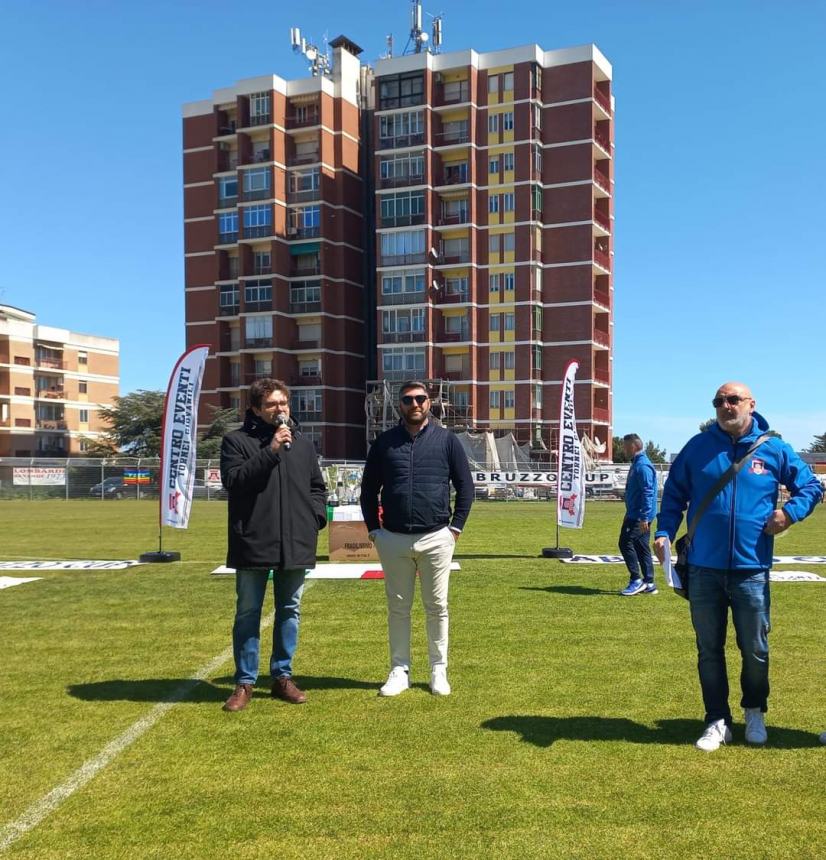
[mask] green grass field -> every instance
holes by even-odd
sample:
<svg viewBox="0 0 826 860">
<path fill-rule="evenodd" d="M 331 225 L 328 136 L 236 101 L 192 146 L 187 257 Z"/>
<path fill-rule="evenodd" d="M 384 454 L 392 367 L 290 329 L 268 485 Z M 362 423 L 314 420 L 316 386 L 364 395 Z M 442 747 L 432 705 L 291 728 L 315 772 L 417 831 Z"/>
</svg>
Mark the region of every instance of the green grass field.
<svg viewBox="0 0 826 860">
<path fill-rule="evenodd" d="M 375 581 L 315 581 L 306 593 L 295 676 L 310 698 L 300 708 L 271 700 L 265 675 L 248 710 L 227 715 L 219 707 L 232 688 L 229 658 L 101 771 L 0 854 L 17 858 L 360 858 L 364 857 L 819 858 L 826 856 L 826 751 L 816 737 L 826 726 L 826 584 L 777 584 L 773 587 L 772 684 L 767 748 L 746 748 L 741 723 L 735 726 L 735 744 L 710 755 L 693 749 L 703 718 L 687 604 L 663 588 L 657 597 L 619 598 L 625 570 L 617 566 L 569 566 L 537 557 L 553 541 L 552 508 L 545 502 L 476 503 L 456 555 L 463 568 L 451 578 L 451 697 L 429 696 L 422 609 L 415 614 L 413 689 L 394 700 L 375 695 L 388 669 L 383 585 Z M 0 688 L 0 843 L 14 822 L 228 647 L 233 611 L 233 579 L 208 576 L 225 552 L 225 504 L 200 502 L 187 532 L 166 532 L 165 543 L 183 554 L 184 563 L 100 572 L 39 572 L 43 580 L 0 591 L 2 662 Z M 0 502 L 0 558 L 133 558 L 157 545 L 157 508 L 149 502 Z M 600 501 L 588 505 L 585 529 L 561 535 L 578 552 L 614 552 L 622 507 Z M 823 554 L 826 506 L 775 544 L 777 554 Z M 732 704 L 737 706 L 738 657 L 731 641 Z"/>
</svg>

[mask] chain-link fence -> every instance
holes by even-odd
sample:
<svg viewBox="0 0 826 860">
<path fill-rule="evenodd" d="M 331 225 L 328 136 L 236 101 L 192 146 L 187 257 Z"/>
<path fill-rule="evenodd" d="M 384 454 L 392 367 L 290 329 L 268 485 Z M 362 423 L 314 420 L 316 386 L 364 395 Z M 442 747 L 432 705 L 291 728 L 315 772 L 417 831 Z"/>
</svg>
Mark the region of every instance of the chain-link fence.
<svg viewBox="0 0 826 860">
<path fill-rule="evenodd" d="M 93 500 L 158 499 L 159 458 L 118 458 L 102 459 L 0 458 L 0 499 L 86 499 Z M 499 472 L 473 471 L 477 497 L 501 500 L 554 498 L 555 486 L 539 479 L 550 474 L 546 463 L 516 472 L 509 470 Z M 358 504 L 363 462 L 323 460 L 320 463 L 332 504 Z M 608 464 L 586 474 L 586 498 L 622 500 L 629 466 L 625 464 Z M 216 500 L 226 499 L 226 491 L 221 487 L 219 460 L 202 459 L 197 461 L 194 495 L 195 499 Z M 668 471 L 668 465 L 657 465 L 660 492 Z"/>
</svg>

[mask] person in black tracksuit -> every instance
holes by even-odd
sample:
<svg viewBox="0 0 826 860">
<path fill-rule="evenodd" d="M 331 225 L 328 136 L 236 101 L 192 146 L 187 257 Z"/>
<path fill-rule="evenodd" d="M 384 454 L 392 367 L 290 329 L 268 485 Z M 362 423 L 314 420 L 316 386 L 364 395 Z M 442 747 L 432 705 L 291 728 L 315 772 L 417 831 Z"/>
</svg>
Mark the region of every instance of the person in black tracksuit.
<svg viewBox="0 0 826 860">
<path fill-rule="evenodd" d="M 463 529 L 473 501 L 473 483 L 466 455 L 457 437 L 428 418 L 430 402 L 426 387 L 420 382 L 411 380 L 401 385 L 399 407 L 402 418 L 398 426 L 382 433 L 370 448 L 363 474 L 360 501 L 369 536 L 374 541 L 381 560 L 385 579 L 391 659 L 390 676 L 379 692 L 383 696 L 395 696 L 409 688 L 412 598 L 418 569 L 425 612 L 431 672 L 430 689 L 437 696 L 451 693 L 447 678 L 448 620 L 447 597 L 450 566 L 456 542 Z M 455 508 L 450 514 L 450 483 L 456 490 Z M 382 523 L 378 514 L 379 492 L 381 496 Z"/>
<path fill-rule="evenodd" d="M 318 531 L 326 525 L 326 489 L 313 444 L 300 433 L 297 423 L 290 419 L 290 391 L 280 380 L 260 379 L 249 388 L 250 404 L 243 427 L 224 436 L 221 451 L 221 479 L 228 493 L 228 566 L 235 568 L 237 601 L 233 635 L 236 688 L 223 707 L 229 711 L 242 710 L 249 702 L 258 675 L 260 640 L 260 618 L 270 571 L 273 576 L 275 599 L 275 618 L 270 666 L 273 683 L 271 695 L 291 703 L 303 703 L 307 698 L 292 680 L 292 659 L 297 645 L 301 599 L 306 571 L 315 567 Z"/>
</svg>

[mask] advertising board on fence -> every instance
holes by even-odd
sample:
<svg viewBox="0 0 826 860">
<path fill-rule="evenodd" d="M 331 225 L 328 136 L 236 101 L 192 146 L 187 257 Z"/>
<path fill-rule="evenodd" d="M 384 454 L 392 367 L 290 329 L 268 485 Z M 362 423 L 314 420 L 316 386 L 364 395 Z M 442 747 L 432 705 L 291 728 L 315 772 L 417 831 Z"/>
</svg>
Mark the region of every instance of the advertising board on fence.
<svg viewBox="0 0 826 860">
<path fill-rule="evenodd" d="M 509 484 L 555 486 L 557 482 L 557 471 L 516 471 L 512 470 L 490 472 L 472 470 L 473 483 L 477 485 L 498 484 Z M 613 473 L 606 471 L 599 472 L 589 472 L 585 474 L 585 484 L 614 486 Z"/>
<path fill-rule="evenodd" d="M 55 467 L 25 467 L 25 468 L 13 468 L 13 484 L 21 486 L 63 486 L 65 483 L 65 468 Z"/>
</svg>

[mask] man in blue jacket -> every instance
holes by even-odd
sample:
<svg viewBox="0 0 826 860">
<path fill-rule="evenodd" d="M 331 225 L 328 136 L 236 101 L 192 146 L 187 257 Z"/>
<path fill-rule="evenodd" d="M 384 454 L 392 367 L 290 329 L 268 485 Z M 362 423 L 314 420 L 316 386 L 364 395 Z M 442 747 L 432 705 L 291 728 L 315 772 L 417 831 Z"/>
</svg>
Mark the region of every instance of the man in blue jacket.
<svg viewBox="0 0 826 860">
<path fill-rule="evenodd" d="M 401 419 L 397 426 L 380 435 L 370 448 L 363 473 L 360 502 L 370 539 L 375 543 L 383 567 L 387 600 L 391 664 L 389 677 L 378 693 L 383 696 L 395 696 L 408 689 L 411 658 L 411 611 L 417 568 L 425 612 L 431 672 L 430 689 L 434 695 L 448 695 L 451 690 L 447 679 L 448 613 L 447 597 L 450 566 L 456 542 L 463 529 L 473 501 L 473 483 L 466 455 L 457 437 L 429 419 L 430 400 L 425 384 L 412 380 L 401 385 L 399 404 Z M 456 490 L 455 508 L 450 516 L 450 483 Z M 378 508 L 380 492 L 383 518 L 380 524 Z"/>
<path fill-rule="evenodd" d="M 773 538 L 810 514 L 822 496 L 821 486 L 809 468 L 780 437 L 772 436 L 761 444 L 733 479 L 713 499 L 699 521 L 688 555 L 690 612 L 697 640 L 699 677 L 705 708 L 706 729 L 696 743 L 698 749 L 710 752 L 731 741 L 732 716 L 728 701 L 729 689 L 725 658 L 725 641 L 729 606 L 742 659 L 741 683 L 746 742 L 761 745 L 768 740 L 764 720 L 769 692 L 767 637 L 770 629 L 769 572 L 773 558 Z M 752 444 L 769 429 L 766 420 L 755 411 L 755 401 L 747 385 L 730 381 L 718 389 L 712 403 L 716 411 L 716 423 L 690 440 L 675 459 L 664 488 L 655 537 L 655 553 L 663 561 L 665 539 L 674 540 L 686 508 L 689 525 L 707 493 L 732 464 L 744 457 Z M 781 509 L 776 509 L 780 484 L 790 492 L 790 498 Z"/>
<path fill-rule="evenodd" d="M 650 525 L 656 515 L 657 493 L 657 479 L 655 470 L 649 458 L 644 452 L 642 439 L 636 434 L 628 434 L 623 437 L 623 449 L 626 457 L 632 459 L 626 483 L 625 494 L 626 513 L 622 525 L 619 540 L 619 548 L 629 572 L 629 583 L 620 593 L 624 596 L 631 596 L 642 593 L 649 595 L 657 594 L 650 545 Z"/>
</svg>

